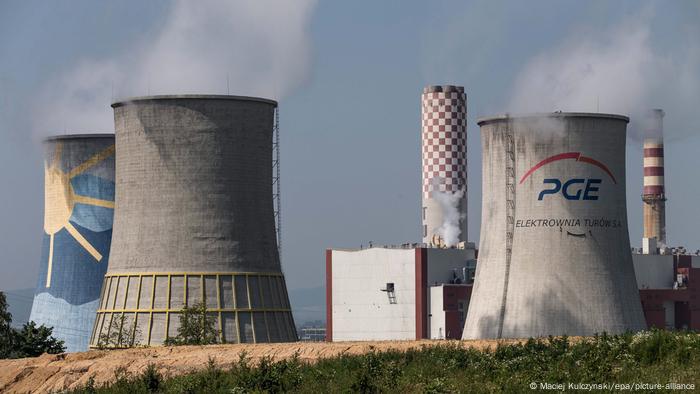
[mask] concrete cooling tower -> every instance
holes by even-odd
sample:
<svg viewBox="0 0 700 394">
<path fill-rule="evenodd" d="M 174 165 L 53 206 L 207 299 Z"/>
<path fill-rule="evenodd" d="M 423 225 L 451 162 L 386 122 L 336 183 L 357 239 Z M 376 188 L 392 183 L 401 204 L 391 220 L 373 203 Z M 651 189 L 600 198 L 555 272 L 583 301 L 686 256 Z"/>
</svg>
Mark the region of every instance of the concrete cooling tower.
<svg viewBox="0 0 700 394">
<path fill-rule="evenodd" d="M 460 242 L 467 242 L 467 177 L 466 138 L 466 97 L 463 86 L 444 85 L 446 86 L 428 86 L 422 92 L 422 130 L 421 134 L 422 148 L 422 206 L 423 242 L 435 246 L 453 246 Z"/>
<path fill-rule="evenodd" d="M 87 350 L 100 296 L 100 290 L 107 267 L 112 231 L 115 186 L 114 135 L 110 134 L 96 135 L 69 135 L 50 138 L 44 142 L 45 156 L 45 209 L 42 254 L 37 287 L 30 316 L 30 320 L 53 328 L 53 336 L 65 341 L 67 351 L 72 352 Z"/>
<path fill-rule="evenodd" d="M 480 119 L 483 157 L 483 199 L 480 250 L 474 287 L 462 338 L 517 338 L 553 335 L 587 335 L 642 330 L 646 327 L 634 273 L 627 226 L 625 184 L 625 146 L 627 117 L 607 114 L 555 113 L 495 117 Z"/>
<path fill-rule="evenodd" d="M 220 340 L 231 343 L 244 343 L 293 341 L 297 339 L 284 278 L 281 268 L 275 233 L 272 181 L 273 126 L 277 102 L 265 99 L 245 97 L 188 95 L 143 97 L 113 103 L 118 157 L 115 227 L 110 265 L 105 279 L 90 346 L 98 346 L 100 338 L 125 336 L 127 345 L 155 345 L 177 335 L 182 306 L 203 302 L 220 333 Z"/>
</svg>

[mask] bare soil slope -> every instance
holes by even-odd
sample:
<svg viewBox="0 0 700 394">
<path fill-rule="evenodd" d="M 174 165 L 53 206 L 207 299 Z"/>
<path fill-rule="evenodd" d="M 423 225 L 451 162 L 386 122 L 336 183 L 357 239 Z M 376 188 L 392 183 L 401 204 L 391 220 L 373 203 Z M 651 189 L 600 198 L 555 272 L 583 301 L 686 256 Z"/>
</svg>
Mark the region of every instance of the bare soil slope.
<svg viewBox="0 0 700 394">
<path fill-rule="evenodd" d="M 118 368 L 123 367 L 129 374 L 139 374 L 150 364 L 154 364 L 164 376 L 174 376 L 204 369 L 211 358 L 219 366 L 224 368 L 239 360 L 239 355 L 244 351 L 253 362 L 267 356 L 276 360 L 289 358 L 298 352 L 300 359 L 310 362 L 343 354 L 362 354 L 374 349 L 378 351 L 393 349 L 405 351 L 409 349 L 444 344 L 481 349 L 494 348 L 500 341 L 434 341 L 415 341 L 312 343 L 252 344 L 195 346 L 138 348 L 122 350 L 102 351 L 98 350 L 81 353 L 54 355 L 45 354 L 39 357 L 14 360 L 0 360 L 0 392 L 18 393 L 57 392 L 84 386 L 92 376 L 97 386 L 112 381 Z M 510 340 L 499 343 L 514 343 L 520 341 Z"/>
</svg>

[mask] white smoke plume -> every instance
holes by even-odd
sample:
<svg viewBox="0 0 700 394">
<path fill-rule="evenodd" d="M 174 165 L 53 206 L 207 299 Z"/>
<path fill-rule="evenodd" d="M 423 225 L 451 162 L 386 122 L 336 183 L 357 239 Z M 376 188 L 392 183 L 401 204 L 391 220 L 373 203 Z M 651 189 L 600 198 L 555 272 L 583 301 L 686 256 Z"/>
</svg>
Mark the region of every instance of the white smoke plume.
<svg viewBox="0 0 700 394">
<path fill-rule="evenodd" d="M 447 247 L 456 246 L 459 241 L 459 237 L 461 233 L 460 221 L 465 219 L 465 215 L 460 209 L 459 203 L 464 195 L 464 190 L 460 190 L 456 192 L 434 192 L 433 197 L 440 205 L 443 218 L 442 224 L 437 230 L 438 235 L 440 236 Z"/>
<path fill-rule="evenodd" d="M 316 0 L 279 1 L 267 0 L 233 1 L 217 0 L 179 1 L 173 2 L 164 23 L 141 41 L 127 47 L 124 51 L 105 58 L 81 59 L 70 71 L 58 76 L 39 95 L 36 105 L 35 132 L 41 136 L 61 130 L 98 132 L 113 130 L 112 110 L 109 106 L 113 99 L 150 94 L 179 94 L 194 93 L 248 95 L 279 99 L 304 82 L 310 69 L 311 41 L 309 27 Z"/>
<path fill-rule="evenodd" d="M 681 50 L 655 49 L 652 44 L 651 22 L 654 14 L 651 9 L 645 9 L 639 14 L 625 20 L 608 31 L 596 32 L 577 32 L 561 42 L 559 46 L 541 53 L 524 66 L 515 81 L 509 111 L 516 112 L 547 112 L 560 111 L 617 113 L 632 116 L 632 123 L 630 128 L 633 137 L 641 138 L 642 131 L 639 122 L 648 108 L 668 108 L 669 118 L 677 122 L 674 128 L 678 134 L 689 133 L 688 126 L 693 123 L 695 108 L 687 103 L 700 103 L 700 41 L 696 40 Z"/>
</svg>

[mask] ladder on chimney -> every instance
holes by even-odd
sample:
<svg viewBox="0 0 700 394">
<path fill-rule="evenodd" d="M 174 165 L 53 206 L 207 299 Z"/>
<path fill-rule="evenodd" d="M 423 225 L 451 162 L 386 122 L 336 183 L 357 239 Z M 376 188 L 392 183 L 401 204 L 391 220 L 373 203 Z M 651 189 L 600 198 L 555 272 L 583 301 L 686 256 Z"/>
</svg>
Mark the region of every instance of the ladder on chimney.
<svg viewBox="0 0 700 394">
<path fill-rule="evenodd" d="M 509 121 L 504 135 L 505 141 L 505 186 L 506 208 L 506 230 L 505 271 L 500 313 L 498 332 L 498 338 L 502 338 L 505 314 L 509 280 L 509 274 L 511 262 L 514 230 L 515 204 L 516 200 L 515 185 L 516 180 L 515 175 L 515 152 L 514 137 L 511 123 Z"/>
<path fill-rule="evenodd" d="M 273 198 L 274 214 L 278 253 L 281 262 L 282 255 L 281 214 L 281 195 L 280 172 L 280 148 L 279 109 L 277 106 L 274 111 L 273 137 L 272 158 L 273 162 L 272 167 L 273 174 L 272 175 Z"/>
</svg>

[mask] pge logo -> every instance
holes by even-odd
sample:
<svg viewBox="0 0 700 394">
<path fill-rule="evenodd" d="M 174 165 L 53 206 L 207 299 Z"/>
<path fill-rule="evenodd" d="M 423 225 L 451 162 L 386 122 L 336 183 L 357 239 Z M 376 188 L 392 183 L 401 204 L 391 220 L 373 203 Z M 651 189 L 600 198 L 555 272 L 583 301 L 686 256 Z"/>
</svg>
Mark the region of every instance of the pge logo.
<svg viewBox="0 0 700 394">
<path fill-rule="evenodd" d="M 538 200 L 542 200 L 547 195 L 553 195 L 561 192 L 564 198 L 568 200 L 598 200 L 599 185 L 602 184 L 602 180 L 595 178 L 586 179 L 576 178 L 565 180 L 554 178 L 546 178 L 543 183 L 550 186 L 541 191 L 538 196 Z M 559 160 L 571 159 L 598 167 L 604 171 L 611 179 L 615 183 L 617 183 L 615 178 L 607 166 L 600 162 L 591 158 L 584 156 L 579 152 L 568 152 L 549 157 L 538 163 L 526 172 L 519 182 L 521 184 L 533 173 L 543 166 Z"/>
</svg>

